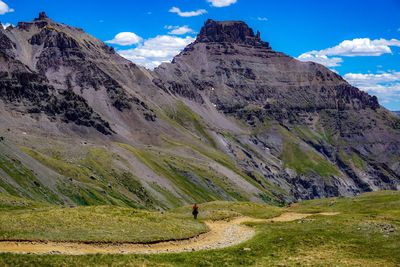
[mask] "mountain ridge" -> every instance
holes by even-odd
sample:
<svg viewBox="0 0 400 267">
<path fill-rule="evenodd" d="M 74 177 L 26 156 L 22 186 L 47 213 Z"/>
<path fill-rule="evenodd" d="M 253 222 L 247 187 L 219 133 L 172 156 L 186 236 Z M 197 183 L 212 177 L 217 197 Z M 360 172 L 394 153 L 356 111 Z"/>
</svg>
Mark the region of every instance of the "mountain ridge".
<svg viewBox="0 0 400 267">
<path fill-rule="evenodd" d="M 52 21 L 44 12 L 31 22 L 21 22 L 15 27 L 0 30 L 0 106 L 3 142 L 13 145 L 13 149 L 0 149 L 0 189 L 16 195 L 33 198 L 38 194 L 52 194 L 60 202 L 83 205 L 113 203 L 117 205 L 139 205 L 150 208 L 166 208 L 188 203 L 215 200 L 244 200 L 285 203 L 304 199 L 356 194 L 366 191 L 400 188 L 400 120 L 380 105 L 376 98 L 352 86 L 337 74 L 316 63 L 298 61 L 274 49 L 242 21 L 222 22 L 207 20 L 196 39 L 169 63 L 164 63 L 151 72 L 121 57 L 110 47 L 79 29 Z M 40 189 L 50 182 L 58 185 L 44 192 L 26 190 L 26 186 L 10 168 L 10 162 L 28 169 L 40 177 Z"/>
</svg>

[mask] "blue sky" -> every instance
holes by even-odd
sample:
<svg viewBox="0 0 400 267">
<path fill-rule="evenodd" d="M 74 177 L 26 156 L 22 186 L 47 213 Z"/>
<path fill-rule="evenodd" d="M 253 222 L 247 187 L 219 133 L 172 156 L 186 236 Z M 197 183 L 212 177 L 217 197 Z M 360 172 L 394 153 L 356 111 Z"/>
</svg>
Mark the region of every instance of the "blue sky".
<svg viewBox="0 0 400 267">
<path fill-rule="evenodd" d="M 270 43 L 274 49 L 305 61 L 310 60 L 321 63 L 345 77 L 352 84 L 372 94 L 377 95 L 382 105 L 392 110 L 400 110 L 400 0 L 360 1 L 338 0 L 334 1 L 310 0 L 305 1 L 283 0 L 270 1 L 264 0 L 160 0 L 144 1 L 124 0 L 104 1 L 84 0 L 2 0 L 0 4 L 0 21 L 4 24 L 8 23 L 15 24 L 19 21 L 29 21 L 36 17 L 39 11 L 44 11 L 54 20 L 82 28 L 87 32 L 115 47 L 120 54 L 139 64 L 152 68 L 161 62 L 169 60 L 194 38 L 207 18 L 218 20 L 243 20 L 256 30 L 260 30 L 262 38 Z"/>
</svg>

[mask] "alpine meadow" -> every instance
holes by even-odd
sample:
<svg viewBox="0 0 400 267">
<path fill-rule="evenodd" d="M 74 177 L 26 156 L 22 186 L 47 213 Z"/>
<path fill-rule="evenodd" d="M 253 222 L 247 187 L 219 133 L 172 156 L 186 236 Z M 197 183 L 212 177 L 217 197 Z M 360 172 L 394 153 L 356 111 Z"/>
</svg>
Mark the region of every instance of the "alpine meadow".
<svg viewBox="0 0 400 267">
<path fill-rule="evenodd" d="M 179 0 L 142 3 L 118 0 L 111 3 L 65 1 L 29 3 L 18 0 L 0 1 L 0 141 L 0 266 L 379 266 L 400 266 L 400 115 L 400 21 L 400 2 L 393 0 L 385 0 L 378 5 L 363 1 L 328 3 L 317 1 L 201 0 L 188 3 Z"/>
</svg>

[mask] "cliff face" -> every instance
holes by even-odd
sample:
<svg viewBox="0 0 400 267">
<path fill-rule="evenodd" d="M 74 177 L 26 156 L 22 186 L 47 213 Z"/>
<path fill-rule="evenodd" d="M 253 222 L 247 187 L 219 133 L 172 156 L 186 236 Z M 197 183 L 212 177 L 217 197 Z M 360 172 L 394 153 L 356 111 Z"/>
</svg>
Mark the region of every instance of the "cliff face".
<svg viewBox="0 0 400 267">
<path fill-rule="evenodd" d="M 60 120 L 65 123 L 72 122 L 76 124 L 95 128 L 100 132 L 106 135 L 112 134 L 112 131 L 108 123 L 101 118 L 87 103 L 83 98 L 73 92 L 68 90 L 62 91 L 57 91 L 49 81 L 47 77 L 42 73 L 33 71 L 30 67 L 22 63 L 18 57 L 18 45 L 9 38 L 3 30 L 0 34 L 1 42 L 0 63 L 1 67 L 0 76 L 0 97 L 7 106 L 15 108 L 23 113 L 35 114 L 42 113 L 46 114 L 50 120 Z"/>
<path fill-rule="evenodd" d="M 78 125 L 92 127 L 104 134 L 109 134 L 113 132 L 108 122 L 120 112 L 136 109 L 141 111 L 138 117 L 154 120 L 155 116 L 152 112 L 135 93 L 139 82 L 145 75 L 137 66 L 116 54 L 113 49 L 79 29 L 55 22 L 48 18 L 45 13 L 41 13 L 31 22 L 20 22 L 15 28 L 10 27 L 5 30 L 0 30 L 3 76 L 4 91 L 1 95 L 7 102 L 22 103 L 28 108 L 28 112 L 43 112 L 53 119 L 56 114 L 63 122 L 74 122 Z"/>
<path fill-rule="evenodd" d="M 285 177 L 286 172 L 282 171 L 282 179 L 294 185 L 292 190 L 300 197 L 326 196 L 381 188 L 397 188 L 399 180 L 399 152 L 400 138 L 396 119 L 378 104 L 377 97 L 369 95 L 350 85 L 337 74 L 318 64 L 310 62 L 301 62 L 274 50 L 242 22 L 219 22 L 208 20 L 200 32 L 195 42 L 191 44 L 169 64 L 163 64 L 155 70 L 158 77 L 156 81 L 163 90 L 203 103 L 211 102 L 219 112 L 244 121 L 255 133 L 248 138 L 261 149 L 272 149 L 277 157 L 284 160 L 285 148 L 289 146 L 290 138 L 281 133 L 278 138 L 283 142 L 269 142 L 275 128 L 281 127 L 290 134 L 299 138 L 327 161 L 335 165 L 341 173 L 326 180 L 298 173 L 290 178 Z M 362 168 L 357 168 L 349 155 L 362 161 Z M 258 169 L 265 176 L 274 176 L 271 173 Z M 382 156 L 383 149 L 389 152 Z M 256 171 L 254 166 L 247 171 Z M 267 123 L 271 127 L 264 127 Z"/>
<path fill-rule="evenodd" d="M 14 28 L 0 29 L 0 122 L 2 126 L 0 146 L 0 190 L 31 197 L 36 196 L 4 166 L 9 160 L 31 171 L 42 184 L 58 197 L 57 201 L 90 204 L 113 203 L 165 208 L 192 202 L 208 201 L 217 199 L 262 201 L 283 203 L 302 199 L 355 194 L 360 192 L 383 189 L 400 189 L 400 119 L 380 106 L 376 98 L 350 85 L 337 74 L 318 64 L 298 61 L 274 49 L 242 21 L 222 22 L 207 20 L 195 41 L 189 45 L 170 63 L 164 63 L 152 72 L 139 67 L 116 54 L 114 50 L 82 30 L 52 21 L 43 12 L 33 22 L 21 22 Z M 39 195 L 47 194 L 38 189 Z"/>
<path fill-rule="evenodd" d="M 193 97 L 196 101 L 203 102 L 198 91 L 221 87 L 216 90 L 212 90 L 211 97 L 222 110 L 229 110 L 243 106 L 250 103 L 274 109 L 312 109 L 337 108 L 341 110 L 370 108 L 375 109 L 379 107 L 376 97 L 371 96 L 350 85 L 335 73 L 318 64 L 298 61 L 279 52 L 272 50 L 268 43 L 261 41 L 259 34 L 255 36 L 252 30 L 243 22 L 219 22 L 208 20 L 200 32 L 195 42 L 186 47 L 182 53 L 174 58 L 172 64 L 164 64 L 154 71 L 160 75 L 162 81 L 166 81 L 164 86 L 174 92 L 184 95 L 187 90 L 187 97 Z"/>
<path fill-rule="evenodd" d="M 233 21 L 219 22 L 209 19 L 202 28 L 198 36 L 196 42 L 206 43 L 223 42 L 234 43 L 248 45 L 252 46 L 263 47 L 267 49 L 271 49 L 268 43 L 261 40 L 260 36 L 260 32 L 257 31 L 256 36 L 252 29 L 247 26 L 244 22 L 238 21 Z"/>
</svg>

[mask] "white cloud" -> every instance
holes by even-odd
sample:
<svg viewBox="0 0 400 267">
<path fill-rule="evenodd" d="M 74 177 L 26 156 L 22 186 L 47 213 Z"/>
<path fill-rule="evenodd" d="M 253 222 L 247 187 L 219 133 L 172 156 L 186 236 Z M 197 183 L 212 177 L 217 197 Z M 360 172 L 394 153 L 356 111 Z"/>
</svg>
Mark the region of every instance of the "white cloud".
<svg viewBox="0 0 400 267">
<path fill-rule="evenodd" d="M 14 12 L 14 9 L 10 8 L 6 3 L 0 0 L 0 15 L 6 14 L 7 13 Z"/>
<path fill-rule="evenodd" d="M 378 39 L 372 40 L 368 38 L 358 38 L 351 40 L 346 40 L 342 42 L 338 45 L 333 47 L 318 51 L 313 51 L 318 54 L 323 55 L 351 56 L 349 57 L 356 56 L 379 56 L 383 54 L 390 53 L 392 52 L 390 46 L 395 46 L 400 47 L 400 41 L 396 39 L 387 40 L 385 39 Z"/>
<path fill-rule="evenodd" d="M 262 21 L 268 21 L 268 18 L 264 17 L 257 17 L 257 20 Z"/>
<path fill-rule="evenodd" d="M 14 28 L 14 25 L 10 23 L 1 23 L 1 24 L 3 28 L 4 29 L 5 29 L 10 26 L 13 26 Z"/>
<path fill-rule="evenodd" d="M 179 9 L 181 8 L 176 7 L 172 7 L 169 11 L 169 12 L 178 14 L 179 16 L 184 17 L 189 17 L 198 16 L 206 13 L 208 12 L 204 9 L 200 9 L 195 11 L 188 11 L 184 12 Z"/>
<path fill-rule="evenodd" d="M 343 62 L 343 60 L 342 59 L 338 57 L 334 57 L 330 58 L 324 55 L 315 55 L 307 53 L 303 53 L 297 58 L 301 61 L 310 61 L 318 63 L 323 65 L 327 67 L 336 67 L 341 65 L 339 64 Z"/>
<path fill-rule="evenodd" d="M 386 40 L 388 39 L 378 39 L 372 40 L 368 38 L 357 38 L 355 39 L 342 41 L 341 43 L 333 47 L 321 50 L 313 50 L 302 54 L 297 58 L 304 61 L 307 61 L 303 59 L 308 59 L 308 61 L 312 61 L 323 64 L 327 66 L 331 66 L 335 60 L 337 61 L 336 66 L 343 61 L 338 61 L 339 58 L 330 58 L 327 56 L 345 56 L 349 57 L 362 56 L 380 56 L 384 54 L 388 54 L 392 53 L 391 46 L 400 47 L 400 40 L 394 39 Z"/>
<path fill-rule="evenodd" d="M 184 37 L 180 37 L 165 35 L 161 35 L 145 40 L 144 43 L 135 48 L 117 51 L 120 55 L 135 63 L 146 67 L 152 69 L 164 62 L 170 62 L 174 56 L 180 53 L 184 47 L 185 47 L 196 39 L 189 36 Z"/>
<path fill-rule="evenodd" d="M 353 73 L 348 73 L 343 76 L 349 83 L 369 93 L 377 96 L 381 103 L 387 103 L 392 102 L 400 103 L 400 72 L 384 72 L 382 73 L 371 74 Z"/>
<path fill-rule="evenodd" d="M 106 43 L 113 44 L 121 45 L 122 46 L 126 46 L 136 44 L 138 44 L 142 39 L 141 37 L 132 32 L 120 32 L 111 40 L 106 41 Z"/>
<path fill-rule="evenodd" d="M 207 0 L 207 2 L 212 3 L 210 4 L 214 7 L 224 7 L 229 6 L 236 3 L 238 1 L 236 0 Z"/>
<path fill-rule="evenodd" d="M 165 28 L 171 30 L 167 33 L 169 34 L 176 35 L 181 35 L 194 32 L 192 31 L 194 30 L 190 28 L 186 25 L 182 26 L 178 26 L 166 25 Z"/>
<path fill-rule="evenodd" d="M 353 73 L 348 73 L 344 76 L 349 82 L 353 82 L 356 83 L 360 85 L 364 85 L 381 83 L 400 82 L 400 72 L 384 72 L 382 73 L 373 74 L 367 73 L 369 74 Z"/>
</svg>

